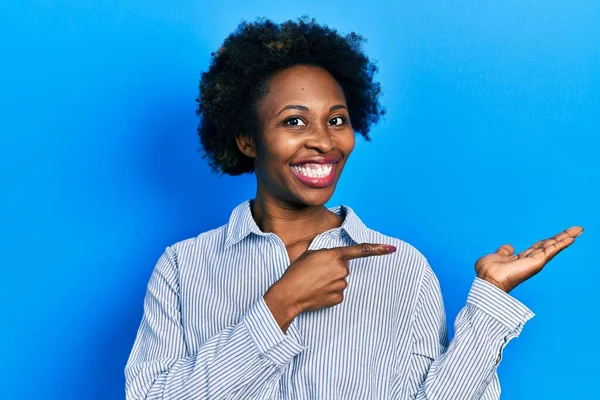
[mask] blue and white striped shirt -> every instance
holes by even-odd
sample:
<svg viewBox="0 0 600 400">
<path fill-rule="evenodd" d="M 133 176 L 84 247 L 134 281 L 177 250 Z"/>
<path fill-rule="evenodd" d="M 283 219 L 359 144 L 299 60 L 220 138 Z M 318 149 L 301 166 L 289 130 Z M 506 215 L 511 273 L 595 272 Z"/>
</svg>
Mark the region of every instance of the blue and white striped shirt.
<svg viewBox="0 0 600 400">
<path fill-rule="evenodd" d="M 506 342 L 519 335 L 523 326 L 534 314 L 519 301 L 488 282 L 475 277 L 464 307 L 456 317 L 454 339 L 449 342 L 444 308 L 439 283 L 426 258 L 414 247 L 403 240 L 385 235 L 367 227 L 350 207 L 342 204 L 328 209 L 344 218 L 342 226 L 321 233 L 310 243 L 309 250 L 365 243 L 382 243 L 395 245 L 398 251 L 388 255 L 351 259 L 348 264 L 350 270 L 342 304 L 297 315 L 284 335 L 262 297 L 267 289 L 280 278 L 290 263 L 284 243 L 276 234 L 261 232 L 252 216 L 248 199 L 233 209 L 227 224 L 167 247 L 158 260 L 148 283 L 143 316 L 125 371 L 127 399 L 450 399 L 498 399 L 500 394 L 497 368 Z"/>
</svg>

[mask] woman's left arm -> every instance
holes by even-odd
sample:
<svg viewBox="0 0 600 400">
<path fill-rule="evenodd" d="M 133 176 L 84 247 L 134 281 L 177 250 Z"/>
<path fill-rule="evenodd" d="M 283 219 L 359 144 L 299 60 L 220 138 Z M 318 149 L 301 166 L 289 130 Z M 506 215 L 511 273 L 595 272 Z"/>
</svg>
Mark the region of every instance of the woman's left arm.
<svg viewBox="0 0 600 400">
<path fill-rule="evenodd" d="M 444 307 L 438 280 L 428 263 L 426 265 L 411 329 L 412 333 L 412 349 L 409 362 L 408 376 L 398 376 L 399 381 L 393 383 L 394 399 L 418 399 L 422 400 L 447 399 L 499 399 L 500 389 L 497 372 L 503 348 L 513 338 L 519 336 L 523 326 L 534 314 L 516 299 L 482 279 L 475 278 L 468 296 L 466 305 L 458 314 L 455 321 L 455 336 L 449 344 Z"/>
<path fill-rule="evenodd" d="M 412 351 L 410 356 L 408 376 L 397 376 L 392 384 L 392 398 L 432 400 L 437 399 L 498 399 L 500 395 L 500 385 L 498 380 L 497 369 L 502 357 L 502 351 L 508 342 L 519 335 L 525 323 L 534 316 L 533 312 L 507 292 L 541 270 L 545 264 L 559 252 L 570 245 L 583 230 L 578 227 L 573 227 L 551 238 L 540 241 L 517 255 L 513 255 L 514 249 L 509 245 L 503 245 L 496 252 L 480 258 L 475 265 L 477 275 L 469 292 L 466 305 L 456 317 L 454 338 L 449 344 L 444 307 L 439 283 L 428 262 L 424 259 L 424 270 L 411 327 L 412 337 Z"/>
</svg>

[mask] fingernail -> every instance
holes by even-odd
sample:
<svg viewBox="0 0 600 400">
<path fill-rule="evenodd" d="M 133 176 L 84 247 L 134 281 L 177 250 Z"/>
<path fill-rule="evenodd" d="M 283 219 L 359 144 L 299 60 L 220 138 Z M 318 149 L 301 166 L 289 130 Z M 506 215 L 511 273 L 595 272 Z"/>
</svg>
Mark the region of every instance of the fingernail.
<svg viewBox="0 0 600 400">
<path fill-rule="evenodd" d="M 583 230 L 577 235 L 576 236 L 576 237 L 580 236 L 583 232 Z"/>
<path fill-rule="evenodd" d="M 397 250 L 395 246 L 391 245 L 387 245 L 386 248 L 387 248 L 387 252 L 388 254 L 391 253 L 395 252 Z"/>
</svg>

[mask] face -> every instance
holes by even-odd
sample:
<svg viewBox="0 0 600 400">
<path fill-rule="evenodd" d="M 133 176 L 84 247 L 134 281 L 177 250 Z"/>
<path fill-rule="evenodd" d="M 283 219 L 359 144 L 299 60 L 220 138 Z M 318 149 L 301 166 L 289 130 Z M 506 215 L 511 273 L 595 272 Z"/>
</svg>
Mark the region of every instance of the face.
<svg viewBox="0 0 600 400">
<path fill-rule="evenodd" d="M 312 206 L 323 205 L 329 200 L 333 193 L 344 166 L 355 146 L 355 137 L 342 88 L 329 72 L 319 67 L 302 65 L 297 65 L 278 72 L 268 81 L 269 91 L 261 100 L 257 107 L 260 129 L 257 143 L 253 143 L 248 140 L 238 139 L 238 145 L 245 154 L 255 158 L 255 170 L 260 195 L 273 201 Z"/>
</svg>

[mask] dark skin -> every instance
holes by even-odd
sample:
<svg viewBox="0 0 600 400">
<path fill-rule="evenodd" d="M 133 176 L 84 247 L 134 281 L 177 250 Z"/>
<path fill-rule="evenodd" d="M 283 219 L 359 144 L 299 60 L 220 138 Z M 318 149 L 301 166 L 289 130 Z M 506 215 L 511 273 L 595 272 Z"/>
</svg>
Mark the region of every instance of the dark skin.
<svg viewBox="0 0 600 400">
<path fill-rule="evenodd" d="M 257 189 L 252 210 L 253 217 L 263 232 L 273 232 L 285 243 L 291 263 L 306 251 L 314 237 L 327 230 L 341 226 L 343 220 L 323 206 L 332 196 L 344 165 L 354 148 L 355 138 L 342 89 L 329 73 L 323 69 L 305 66 L 294 66 L 273 76 L 269 83 L 270 91 L 258 105 L 260 128 L 260 138 L 256 144 L 246 137 L 238 137 L 238 146 L 243 153 L 255 159 L 255 171 L 257 179 Z M 340 158 L 334 184 L 326 188 L 310 188 L 298 182 L 290 172 L 290 165 L 300 158 L 315 155 L 334 155 Z M 295 109 L 280 110 L 288 105 L 302 105 L 308 107 L 308 111 Z M 344 107 L 330 111 L 330 107 L 339 105 Z"/>
<path fill-rule="evenodd" d="M 300 313 L 333 306 L 343 301 L 343 291 L 347 287 L 348 261 L 355 258 L 378 256 L 392 253 L 396 249 L 384 244 L 367 243 L 350 246 L 308 251 L 311 242 L 318 234 L 342 225 L 342 219 L 327 209 L 324 204 L 331 198 L 344 166 L 355 145 L 354 133 L 342 88 L 332 75 L 324 69 L 312 66 L 297 65 L 279 72 L 269 79 L 269 91 L 257 105 L 260 133 L 256 142 L 242 134 L 237 138 L 238 148 L 246 155 L 253 158 L 257 180 L 257 190 L 251 212 L 261 231 L 274 233 L 284 242 L 291 264 L 280 279 L 271 286 L 264 296 L 267 305 L 284 333 L 293 319 Z M 505 244 L 493 253 L 480 257 L 474 265 L 478 277 L 491 283 L 507 293 L 519 284 L 536 274 L 557 254 L 572 244 L 583 231 L 583 227 L 573 226 L 554 236 L 540 241 L 516 255 L 511 244 Z M 289 167 L 298 159 L 316 155 L 333 155 L 339 158 L 334 183 L 327 188 L 311 188 L 296 180 Z M 301 105 L 304 109 L 283 109 L 289 105 Z"/>
</svg>

